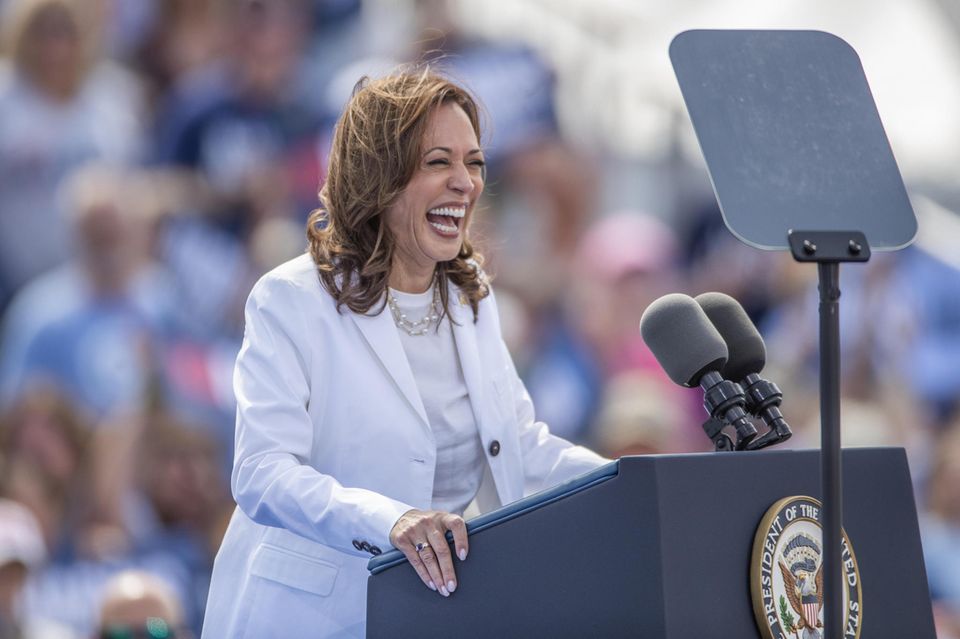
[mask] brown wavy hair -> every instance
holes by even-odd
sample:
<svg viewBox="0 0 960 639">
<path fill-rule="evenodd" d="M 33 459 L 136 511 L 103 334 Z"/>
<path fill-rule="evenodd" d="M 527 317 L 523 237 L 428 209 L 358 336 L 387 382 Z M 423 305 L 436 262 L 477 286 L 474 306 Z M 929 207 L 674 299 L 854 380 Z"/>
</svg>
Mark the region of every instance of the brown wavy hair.
<svg viewBox="0 0 960 639">
<path fill-rule="evenodd" d="M 321 206 L 310 214 L 307 225 L 309 251 L 316 265 L 322 285 L 336 299 L 338 312 L 344 304 L 353 312 L 366 314 L 379 302 L 376 314 L 383 311 L 396 240 L 385 224 L 384 213 L 410 182 L 421 161 L 421 147 L 429 116 L 441 105 L 454 102 L 467 114 L 478 140 L 480 136 L 480 116 L 476 100 L 463 88 L 429 68 L 403 71 L 375 80 L 361 78 L 336 126 L 326 180 L 319 194 Z M 444 314 L 448 314 L 448 282 L 453 282 L 469 301 L 476 322 L 479 302 L 489 294 L 487 279 L 481 268 L 483 258 L 473 247 L 464 228 L 464 240 L 456 259 L 437 264 L 435 275 Z"/>
</svg>

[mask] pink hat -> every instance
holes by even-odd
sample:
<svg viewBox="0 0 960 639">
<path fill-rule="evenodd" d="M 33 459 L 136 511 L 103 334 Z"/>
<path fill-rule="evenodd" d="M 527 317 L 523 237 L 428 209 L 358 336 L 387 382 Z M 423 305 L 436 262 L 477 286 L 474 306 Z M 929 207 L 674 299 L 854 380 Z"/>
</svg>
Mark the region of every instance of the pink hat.
<svg viewBox="0 0 960 639">
<path fill-rule="evenodd" d="M 658 218 L 638 211 L 627 210 L 617 212 L 604 217 L 590 227 L 582 239 L 577 250 L 577 263 L 587 270 L 605 278 L 616 279 L 630 274 L 652 272 L 670 266 L 677 252 L 677 240 L 671 228 Z"/>
</svg>

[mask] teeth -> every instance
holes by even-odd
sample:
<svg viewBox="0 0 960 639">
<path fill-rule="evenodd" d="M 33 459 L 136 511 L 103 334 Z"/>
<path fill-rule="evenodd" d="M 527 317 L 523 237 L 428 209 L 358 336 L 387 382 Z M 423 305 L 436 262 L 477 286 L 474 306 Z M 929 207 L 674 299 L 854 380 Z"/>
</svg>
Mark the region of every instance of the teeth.
<svg viewBox="0 0 960 639">
<path fill-rule="evenodd" d="M 444 233 L 456 233 L 458 229 L 455 225 L 446 225 L 436 222 L 431 221 L 430 224 L 435 228 Z"/>
<path fill-rule="evenodd" d="M 427 212 L 436 215 L 448 216 L 452 217 L 461 218 L 465 217 L 466 208 L 442 207 L 438 207 Z"/>
</svg>

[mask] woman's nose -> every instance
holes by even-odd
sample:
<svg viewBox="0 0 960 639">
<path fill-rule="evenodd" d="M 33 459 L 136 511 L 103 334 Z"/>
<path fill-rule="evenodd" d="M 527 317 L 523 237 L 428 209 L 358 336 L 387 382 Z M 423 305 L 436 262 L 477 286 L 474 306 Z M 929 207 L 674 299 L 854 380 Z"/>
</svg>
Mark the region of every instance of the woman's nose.
<svg viewBox="0 0 960 639">
<path fill-rule="evenodd" d="M 470 193 L 476 186 L 471 177 L 468 168 L 463 164 L 457 164 L 452 170 L 448 183 L 450 189 L 463 193 Z"/>
</svg>

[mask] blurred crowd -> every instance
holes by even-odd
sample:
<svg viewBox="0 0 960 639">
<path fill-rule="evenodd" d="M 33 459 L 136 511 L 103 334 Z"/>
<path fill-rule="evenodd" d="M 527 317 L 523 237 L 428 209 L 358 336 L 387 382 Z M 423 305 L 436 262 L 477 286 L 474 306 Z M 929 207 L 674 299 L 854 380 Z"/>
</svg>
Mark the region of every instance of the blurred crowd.
<svg viewBox="0 0 960 639">
<path fill-rule="evenodd" d="M 604 206 L 609 189 L 635 189 L 628 157 L 563 135 L 554 104 L 555 71 L 529 42 L 484 40 L 464 30 L 451 1 L 362 2 L 358 0 L 0 0 L 0 617 L 0 638 L 199 637 L 211 564 L 233 506 L 229 488 L 233 435 L 232 365 L 243 334 L 242 306 L 252 284 L 267 270 L 304 251 L 306 217 L 316 205 L 333 123 L 359 76 L 384 73 L 401 63 L 431 61 L 475 91 L 486 109 L 487 194 L 474 228 L 496 287 L 506 339 L 540 414 L 555 432 L 609 455 L 708 451 L 699 394 L 671 384 L 639 337 L 638 320 L 649 302 L 668 292 L 724 291 L 742 302 L 767 339 L 766 376 L 785 390 L 784 413 L 796 432 L 790 447 L 819 445 L 816 268 L 743 246 L 725 230 L 714 201 L 696 189 L 682 195 L 692 170 L 672 157 L 643 184 L 681 194 L 661 210 Z M 960 276 L 958 262 L 921 244 L 842 269 L 843 443 L 905 447 L 911 465 L 939 631 L 943 637 L 960 637 Z M 960 219 L 950 212 L 936 219 L 939 234 L 960 233 Z"/>
</svg>

